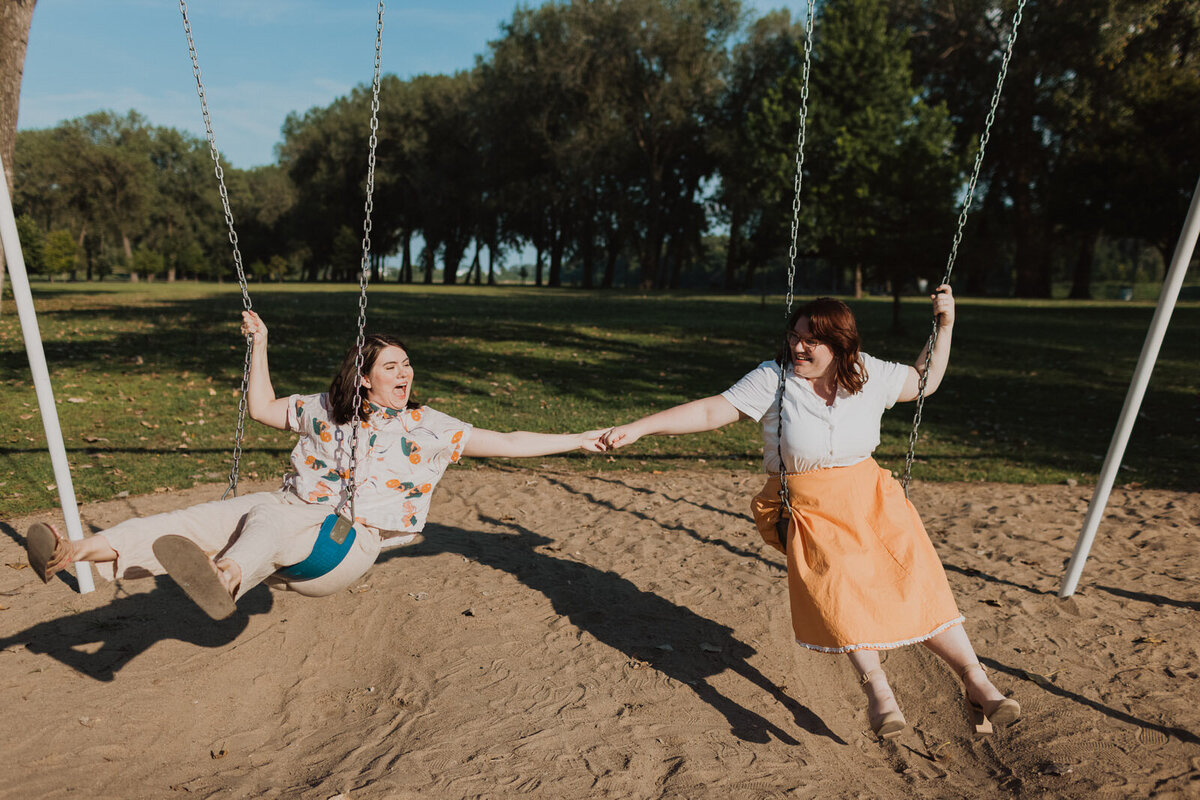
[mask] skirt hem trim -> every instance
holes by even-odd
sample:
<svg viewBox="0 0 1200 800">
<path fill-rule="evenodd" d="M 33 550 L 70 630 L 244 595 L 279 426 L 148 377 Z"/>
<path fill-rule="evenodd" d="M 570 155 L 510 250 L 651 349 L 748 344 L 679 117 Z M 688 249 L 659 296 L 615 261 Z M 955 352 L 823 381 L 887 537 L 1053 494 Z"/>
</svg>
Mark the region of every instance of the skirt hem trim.
<svg viewBox="0 0 1200 800">
<path fill-rule="evenodd" d="M 796 639 L 796 643 L 802 647 L 820 652 L 837 654 L 850 652 L 863 649 L 872 650 L 884 650 L 893 649 L 925 641 L 956 625 L 962 624 L 966 618 L 961 615 L 941 625 L 924 635 L 897 642 L 881 643 L 863 643 L 851 644 L 838 647 L 828 647 L 806 643 Z"/>
</svg>

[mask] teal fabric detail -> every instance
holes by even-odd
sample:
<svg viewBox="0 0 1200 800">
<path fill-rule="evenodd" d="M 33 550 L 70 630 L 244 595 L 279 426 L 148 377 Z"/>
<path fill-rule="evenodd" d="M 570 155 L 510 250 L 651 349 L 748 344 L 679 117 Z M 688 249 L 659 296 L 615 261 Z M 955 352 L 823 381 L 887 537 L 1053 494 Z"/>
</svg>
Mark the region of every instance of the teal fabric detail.
<svg viewBox="0 0 1200 800">
<path fill-rule="evenodd" d="M 297 581 L 308 580 L 325 575 L 341 563 L 355 541 L 356 531 L 351 527 L 343 542 L 339 544 L 332 539 L 331 533 L 340 518 L 337 514 L 329 514 L 323 523 L 311 553 L 301 562 L 277 570 L 276 574 L 288 580 Z"/>
</svg>

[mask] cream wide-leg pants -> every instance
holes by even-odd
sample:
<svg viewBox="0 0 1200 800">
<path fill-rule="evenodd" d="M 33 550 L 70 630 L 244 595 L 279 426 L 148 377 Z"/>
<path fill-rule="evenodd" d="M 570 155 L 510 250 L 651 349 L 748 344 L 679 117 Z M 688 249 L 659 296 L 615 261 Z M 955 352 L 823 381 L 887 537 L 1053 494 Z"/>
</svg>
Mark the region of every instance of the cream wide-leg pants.
<svg viewBox="0 0 1200 800">
<path fill-rule="evenodd" d="M 118 555 L 116 561 L 95 563 L 98 572 L 108 580 L 140 578 L 166 573 L 152 552 L 153 542 L 162 535 L 175 534 L 192 540 L 213 559 L 229 558 L 240 566 L 243 575 L 235 600 L 263 581 L 309 596 L 327 596 L 348 587 L 370 568 L 380 552 L 379 534 L 363 524 L 355 525 L 355 542 L 341 563 L 326 575 L 303 581 L 290 581 L 274 575 L 277 569 L 299 563 L 310 554 L 325 518 L 334 511 L 331 507 L 307 503 L 288 491 L 254 493 L 142 518 L 133 518 L 101 532 Z"/>
</svg>

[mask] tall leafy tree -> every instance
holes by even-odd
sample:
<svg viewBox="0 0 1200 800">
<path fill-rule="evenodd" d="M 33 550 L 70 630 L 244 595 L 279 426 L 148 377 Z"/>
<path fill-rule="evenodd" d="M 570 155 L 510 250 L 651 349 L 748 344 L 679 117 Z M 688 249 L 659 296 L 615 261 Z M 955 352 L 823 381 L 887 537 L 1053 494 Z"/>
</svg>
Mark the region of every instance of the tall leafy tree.
<svg viewBox="0 0 1200 800">
<path fill-rule="evenodd" d="M 818 220 L 821 255 L 856 274 L 856 292 L 860 292 L 863 273 L 890 283 L 897 302 L 895 324 L 899 326 L 898 301 L 904 283 L 917 274 L 935 277 L 943 264 L 930 257 L 948 243 L 954 197 L 963 159 L 951 155 L 954 131 L 945 108 L 923 101 L 920 88 L 914 85 L 905 44 L 906 33 L 888 25 L 887 8 L 880 0 L 831 0 L 822 7 L 812 81 L 811 195 Z"/>
<path fill-rule="evenodd" d="M 712 138 L 721 181 L 716 195 L 729 228 L 723 282 L 725 289 L 749 288 L 757 267 L 771 260 L 787 248 L 790 234 L 797 133 L 801 103 L 800 83 L 805 30 L 801 22 L 792 20 L 788 11 L 779 9 L 751 22 L 745 39 L 733 49 L 727 80 Z"/>
<path fill-rule="evenodd" d="M 0 0 L 0 53 L 0 159 L 3 163 L 10 198 L 13 194 L 14 184 L 13 166 L 20 92 L 25 56 L 36 0 Z M 4 253 L 0 249 L 0 296 L 3 295 L 6 266 Z"/>
</svg>

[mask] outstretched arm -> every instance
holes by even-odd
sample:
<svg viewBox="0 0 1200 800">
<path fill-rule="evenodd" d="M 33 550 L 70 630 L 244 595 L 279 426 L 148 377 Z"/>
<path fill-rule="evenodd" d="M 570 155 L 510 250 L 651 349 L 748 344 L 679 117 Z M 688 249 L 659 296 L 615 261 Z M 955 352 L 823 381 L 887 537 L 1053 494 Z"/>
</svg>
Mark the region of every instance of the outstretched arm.
<svg viewBox="0 0 1200 800">
<path fill-rule="evenodd" d="M 955 306 L 951 288 L 947 283 L 937 288 L 932 296 L 934 312 L 937 318 L 938 334 L 929 365 L 929 373 L 925 390 L 925 397 L 932 395 L 940 385 L 948 365 L 955 314 Z M 928 342 L 919 355 L 915 364 L 910 369 L 903 388 L 898 398 L 900 402 L 915 400 L 918 396 L 921 373 L 924 369 Z"/>
<path fill-rule="evenodd" d="M 643 436 L 660 434 L 677 435 L 712 430 L 748 417 L 722 396 L 716 395 L 670 408 L 614 428 L 603 435 L 602 441 L 610 449 L 616 449 L 633 443 Z"/>
<path fill-rule="evenodd" d="M 247 387 L 247 411 L 252 419 L 268 426 L 282 430 L 287 430 L 288 398 L 277 398 L 270 377 L 267 355 L 267 343 L 268 333 L 266 325 L 254 311 L 243 311 L 242 334 L 254 336 L 251 351 L 251 364 Z"/>
<path fill-rule="evenodd" d="M 580 449 L 591 452 L 601 452 L 600 437 L 605 431 L 597 430 L 576 434 L 550 434 L 522 431 L 504 432 L 475 428 L 472 432 L 462 454 L 469 457 L 531 457 L 555 454 Z"/>
</svg>

